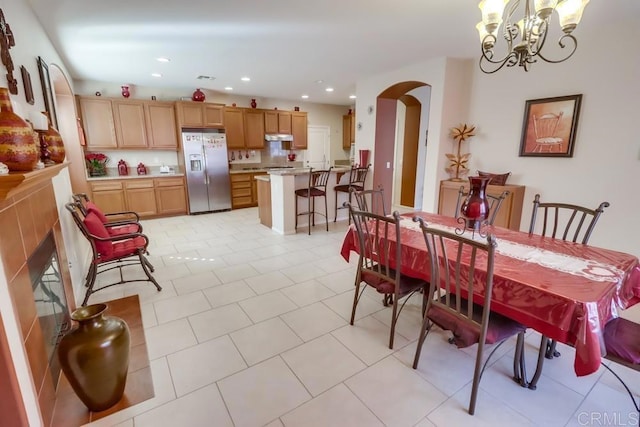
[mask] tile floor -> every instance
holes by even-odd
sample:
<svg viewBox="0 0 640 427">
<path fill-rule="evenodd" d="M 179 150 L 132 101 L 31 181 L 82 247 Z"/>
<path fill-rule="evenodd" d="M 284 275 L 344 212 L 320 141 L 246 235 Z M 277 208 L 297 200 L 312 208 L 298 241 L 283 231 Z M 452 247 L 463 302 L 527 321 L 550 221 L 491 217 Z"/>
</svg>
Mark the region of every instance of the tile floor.
<svg viewBox="0 0 640 427">
<path fill-rule="evenodd" d="M 376 293 L 367 291 L 358 307 L 356 325 L 348 325 L 352 301 L 355 258 L 349 265 L 338 254 L 347 223 L 332 223 L 328 234 L 321 225 L 311 232 L 281 237 L 258 223 L 257 208 L 144 221 L 144 231 L 151 237 L 150 260 L 156 266 L 155 276 L 165 289 L 159 293 L 148 283 L 111 288 L 91 296 L 90 304 L 139 293 L 156 397 L 94 422 L 90 426 L 371 426 L 542 425 L 547 426 L 638 425 L 638 415 L 623 388 L 605 368 L 587 377 L 577 378 L 572 370 L 573 356 L 571 347 L 561 346 L 562 357 L 547 362 L 536 392 L 521 388 L 510 379 L 514 342 L 505 343 L 483 376 L 476 414 L 472 417 L 467 414 L 475 347 L 460 351 L 446 342 L 447 335 L 439 331 L 429 334 L 418 371 L 411 368 L 420 321 L 419 297 L 408 303 L 401 315 L 393 351 L 387 348 L 390 313 Z M 616 366 L 636 395 L 640 395 L 640 373 Z M 527 351 L 529 366 L 534 366 L 539 335 L 530 332 Z M 640 322 L 640 309 L 628 312 Z"/>
</svg>

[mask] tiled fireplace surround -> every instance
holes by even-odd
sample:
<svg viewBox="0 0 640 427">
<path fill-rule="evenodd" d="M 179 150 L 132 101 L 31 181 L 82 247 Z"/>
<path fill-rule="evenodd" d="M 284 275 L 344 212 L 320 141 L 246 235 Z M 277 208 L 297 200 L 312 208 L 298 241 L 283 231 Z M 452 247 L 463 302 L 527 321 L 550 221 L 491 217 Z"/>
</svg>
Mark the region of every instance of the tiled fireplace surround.
<svg viewBox="0 0 640 427">
<path fill-rule="evenodd" d="M 16 180 L 25 179 L 15 185 L 10 182 L 10 190 L 3 186 L 0 201 L 0 252 L 9 293 L 23 342 L 34 387 L 36 391 L 41 414 L 45 425 L 50 425 L 55 399 L 54 380 L 50 372 L 40 323 L 38 317 L 27 262 L 30 256 L 51 230 L 56 243 L 60 268 L 67 297 L 67 304 L 71 311 L 75 308 L 66 255 L 64 249 L 53 186 L 51 180 L 64 166 L 56 166 L 48 170 L 16 176 Z M 6 425 L 28 425 L 27 419 L 11 355 L 9 350 L 5 328 L 7 324 L 6 313 L 1 313 L 0 324 L 0 378 L 0 412 Z M 12 177 L 4 177 L 3 182 Z"/>
</svg>

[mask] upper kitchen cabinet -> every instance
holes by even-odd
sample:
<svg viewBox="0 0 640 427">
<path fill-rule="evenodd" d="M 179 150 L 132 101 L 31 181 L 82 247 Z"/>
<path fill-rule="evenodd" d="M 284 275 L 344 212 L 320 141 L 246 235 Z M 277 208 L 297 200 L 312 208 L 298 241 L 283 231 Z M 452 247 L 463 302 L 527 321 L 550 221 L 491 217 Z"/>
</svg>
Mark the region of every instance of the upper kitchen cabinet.
<svg viewBox="0 0 640 427">
<path fill-rule="evenodd" d="M 307 149 L 307 112 L 290 112 L 291 118 L 291 133 L 293 137 L 292 146 L 291 144 L 292 149 Z"/>
<path fill-rule="evenodd" d="M 118 147 L 111 101 L 112 100 L 99 98 L 79 98 L 80 112 L 87 145 L 87 149 L 114 149 Z"/>
<path fill-rule="evenodd" d="M 145 122 L 144 101 L 138 100 L 113 100 L 112 103 L 113 114 L 118 148 L 129 148 L 136 149 L 147 148 L 148 144 Z"/>
<path fill-rule="evenodd" d="M 246 148 L 257 149 L 262 149 L 265 145 L 265 125 L 264 114 L 261 110 L 249 109 L 244 109 L 244 130 L 245 144 Z"/>
<path fill-rule="evenodd" d="M 355 143 L 355 115 L 351 114 L 343 115 L 343 149 L 350 149 L 351 145 Z"/>
<path fill-rule="evenodd" d="M 264 110 L 265 134 L 292 134 L 292 113 L 287 111 L 269 110 Z"/>
<path fill-rule="evenodd" d="M 178 146 L 178 138 L 175 121 L 175 108 L 173 102 L 166 102 L 153 101 L 145 103 L 145 113 L 148 143 L 149 148 L 171 150 L 177 150 Z"/>
<path fill-rule="evenodd" d="M 243 112 L 241 108 L 226 107 L 224 110 L 224 115 L 225 131 L 227 144 L 227 148 L 233 149 L 234 148 L 246 148 L 245 141 L 245 130 Z"/>
<path fill-rule="evenodd" d="M 177 111 L 178 121 L 181 127 L 212 128 L 220 128 L 224 127 L 224 105 L 204 102 L 185 101 L 177 102 Z"/>
</svg>

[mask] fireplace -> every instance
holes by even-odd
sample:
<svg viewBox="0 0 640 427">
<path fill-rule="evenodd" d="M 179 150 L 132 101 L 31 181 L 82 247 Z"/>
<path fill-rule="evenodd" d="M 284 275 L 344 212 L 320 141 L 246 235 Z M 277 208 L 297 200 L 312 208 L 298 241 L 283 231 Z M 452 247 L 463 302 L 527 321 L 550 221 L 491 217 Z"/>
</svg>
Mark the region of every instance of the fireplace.
<svg viewBox="0 0 640 427">
<path fill-rule="evenodd" d="M 41 326 L 45 349 L 49 367 L 56 388 L 61 369 L 56 354 L 58 343 L 64 334 L 71 326 L 71 321 L 65 295 L 64 286 L 61 275 L 53 232 L 51 230 L 28 259 L 27 263 L 34 296 L 37 316 Z"/>
</svg>

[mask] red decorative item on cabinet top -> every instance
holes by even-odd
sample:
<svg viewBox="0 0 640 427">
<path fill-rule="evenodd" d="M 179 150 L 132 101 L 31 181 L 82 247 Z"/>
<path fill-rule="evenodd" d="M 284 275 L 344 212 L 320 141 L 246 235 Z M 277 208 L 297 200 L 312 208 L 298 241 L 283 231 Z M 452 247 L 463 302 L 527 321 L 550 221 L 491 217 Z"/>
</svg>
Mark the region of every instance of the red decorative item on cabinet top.
<svg viewBox="0 0 640 427">
<path fill-rule="evenodd" d="M 146 166 L 142 163 L 138 163 L 140 164 L 137 167 L 137 171 L 138 175 L 145 175 L 147 174 L 147 170 Z"/>
<path fill-rule="evenodd" d="M 252 108 L 256 108 L 257 106 L 256 100 L 255 99 L 251 99 L 251 101 L 250 105 Z"/>
<path fill-rule="evenodd" d="M 193 92 L 192 99 L 193 101 L 200 102 L 204 102 L 205 100 L 205 94 L 198 88 Z"/>
<path fill-rule="evenodd" d="M 122 87 L 121 85 L 122 92 L 122 96 L 125 98 L 129 98 L 131 93 L 129 89 L 130 89 L 128 85 L 123 85 Z"/>
</svg>

